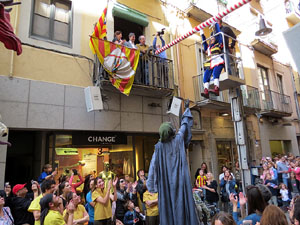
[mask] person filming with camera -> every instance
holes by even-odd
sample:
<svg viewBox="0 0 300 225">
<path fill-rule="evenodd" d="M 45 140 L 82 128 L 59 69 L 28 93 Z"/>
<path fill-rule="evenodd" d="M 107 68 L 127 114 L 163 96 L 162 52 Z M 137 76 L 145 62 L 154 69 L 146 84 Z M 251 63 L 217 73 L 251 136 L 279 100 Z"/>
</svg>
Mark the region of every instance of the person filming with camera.
<svg viewBox="0 0 300 225">
<path fill-rule="evenodd" d="M 156 52 L 158 50 L 165 46 L 165 42 L 162 36 L 164 35 L 164 27 L 162 30 L 157 32 L 155 35 L 153 42 L 153 47 Z M 163 59 L 166 59 L 167 57 L 166 52 L 164 51 L 160 53 L 159 52 L 158 56 Z M 159 37 L 161 41 L 161 46 L 155 42 L 157 42 L 157 37 Z"/>
</svg>

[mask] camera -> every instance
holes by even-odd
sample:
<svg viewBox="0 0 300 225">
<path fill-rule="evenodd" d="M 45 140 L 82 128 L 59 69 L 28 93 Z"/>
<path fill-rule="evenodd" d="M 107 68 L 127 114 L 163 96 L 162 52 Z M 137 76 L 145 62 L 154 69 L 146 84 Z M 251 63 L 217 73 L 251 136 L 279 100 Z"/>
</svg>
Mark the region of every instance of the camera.
<svg viewBox="0 0 300 225">
<path fill-rule="evenodd" d="M 71 170 L 73 171 L 74 175 L 78 175 L 78 171 L 75 169 Z"/>
<path fill-rule="evenodd" d="M 137 213 L 137 218 L 138 216 L 139 220 L 144 221 L 146 221 L 146 216 L 141 213 Z"/>
<path fill-rule="evenodd" d="M 162 28 L 161 31 L 159 31 L 155 34 L 152 36 L 156 36 L 156 34 L 160 36 L 163 35 L 164 35 L 165 29 L 166 28 Z"/>
</svg>

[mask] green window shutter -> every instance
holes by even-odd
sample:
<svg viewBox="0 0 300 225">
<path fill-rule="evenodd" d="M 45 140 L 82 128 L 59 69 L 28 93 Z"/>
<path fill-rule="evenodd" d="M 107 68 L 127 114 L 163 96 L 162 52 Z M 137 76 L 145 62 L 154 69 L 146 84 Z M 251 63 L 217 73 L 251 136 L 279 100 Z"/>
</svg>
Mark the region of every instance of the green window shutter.
<svg viewBox="0 0 300 225">
<path fill-rule="evenodd" d="M 115 4 L 113 10 L 112 9 L 113 16 L 121 18 L 135 23 L 140 25 L 144 27 L 147 27 L 149 23 L 147 16 L 144 14 L 120 4 Z"/>
</svg>

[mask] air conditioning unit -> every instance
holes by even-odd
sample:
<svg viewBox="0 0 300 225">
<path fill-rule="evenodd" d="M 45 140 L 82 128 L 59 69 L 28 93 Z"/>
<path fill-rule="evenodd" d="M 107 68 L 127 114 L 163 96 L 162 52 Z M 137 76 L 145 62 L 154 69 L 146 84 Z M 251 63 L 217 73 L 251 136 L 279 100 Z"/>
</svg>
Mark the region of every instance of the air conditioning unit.
<svg viewBox="0 0 300 225">
<path fill-rule="evenodd" d="M 87 112 L 89 112 L 97 110 L 103 110 L 103 105 L 102 98 L 100 90 L 100 88 L 95 86 L 89 86 L 84 89 L 85 96 L 85 100 L 87 109 Z"/>
</svg>

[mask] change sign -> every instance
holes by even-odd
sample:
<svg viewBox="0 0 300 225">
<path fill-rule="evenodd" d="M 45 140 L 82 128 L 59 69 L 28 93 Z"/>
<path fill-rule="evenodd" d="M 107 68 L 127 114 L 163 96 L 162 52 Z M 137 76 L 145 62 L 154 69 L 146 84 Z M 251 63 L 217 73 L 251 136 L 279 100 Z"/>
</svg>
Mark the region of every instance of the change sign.
<svg viewBox="0 0 300 225">
<path fill-rule="evenodd" d="M 75 146 L 96 146 L 108 144 L 108 145 L 115 144 L 127 144 L 127 138 L 126 134 L 119 132 L 92 132 L 86 131 L 88 132 L 77 132 L 72 134 L 72 145 Z"/>
</svg>

